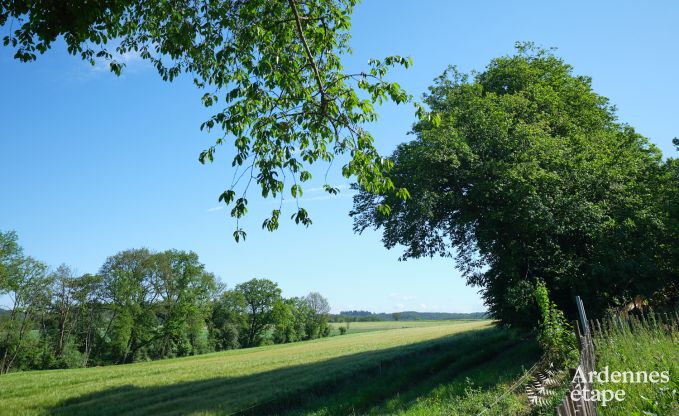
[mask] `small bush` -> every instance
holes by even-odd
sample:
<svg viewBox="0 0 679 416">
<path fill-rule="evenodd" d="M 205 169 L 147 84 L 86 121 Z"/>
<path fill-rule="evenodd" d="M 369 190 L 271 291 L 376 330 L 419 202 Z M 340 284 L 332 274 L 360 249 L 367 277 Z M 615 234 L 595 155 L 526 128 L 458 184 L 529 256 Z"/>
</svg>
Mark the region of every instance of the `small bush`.
<svg viewBox="0 0 679 416">
<path fill-rule="evenodd" d="M 63 353 L 60 359 L 60 368 L 79 368 L 85 366 L 85 361 L 84 354 L 79 351 L 77 346 L 71 339 L 65 344 Z"/>
<path fill-rule="evenodd" d="M 339 330 L 340 335 L 342 335 L 346 334 L 347 330 L 347 328 L 343 326 L 341 326 L 340 325 Z"/>
<path fill-rule="evenodd" d="M 543 349 L 546 359 L 557 367 L 574 366 L 578 359 L 577 343 L 572 326 L 567 321 L 562 311 L 558 309 L 554 303 L 550 302 L 548 292 L 545 283 L 539 280 L 536 284 L 535 291 L 535 299 L 540 312 L 540 317 L 538 341 Z"/>
</svg>

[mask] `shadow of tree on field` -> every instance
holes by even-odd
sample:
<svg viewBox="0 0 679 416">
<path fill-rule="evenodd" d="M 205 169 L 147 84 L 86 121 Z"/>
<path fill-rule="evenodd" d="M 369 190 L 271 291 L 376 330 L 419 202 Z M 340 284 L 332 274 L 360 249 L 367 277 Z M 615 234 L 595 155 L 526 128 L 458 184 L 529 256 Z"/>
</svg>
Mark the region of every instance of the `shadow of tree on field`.
<svg viewBox="0 0 679 416">
<path fill-rule="evenodd" d="M 378 379 L 363 378 L 360 383 L 350 381 L 336 388 L 332 392 L 286 413 L 296 416 L 311 414 L 316 415 L 395 414 L 409 409 L 418 403 L 416 399 L 430 396 L 436 390 L 435 397 L 444 392 L 449 401 L 456 402 L 466 396 L 468 387 L 483 390 L 496 388 L 498 384 L 514 380 L 536 361 L 540 354 L 538 344 L 532 339 L 521 339 L 515 336 L 502 339 L 494 338 L 487 338 L 481 343 L 457 345 L 457 356 L 444 354 L 434 357 L 419 357 L 414 366 L 400 363 L 384 371 Z"/>
<path fill-rule="evenodd" d="M 318 408 L 326 398 L 338 398 L 342 405 L 325 409 L 332 414 L 346 414 L 346 405 L 355 410 L 367 408 L 412 387 L 413 380 L 422 380 L 447 368 L 457 362 L 466 362 L 470 368 L 494 354 L 498 354 L 509 345 L 517 342 L 516 337 L 505 330 L 493 327 L 404 346 L 348 355 L 314 363 L 287 367 L 240 377 L 223 377 L 147 387 L 124 385 L 65 400 L 47 411 L 49 415 L 176 415 L 193 413 L 240 414 L 281 414 L 295 409 Z M 475 354 L 476 359 L 469 360 L 469 354 Z M 344 393 L 352 394 L 348 398 Z"/>
</svg>

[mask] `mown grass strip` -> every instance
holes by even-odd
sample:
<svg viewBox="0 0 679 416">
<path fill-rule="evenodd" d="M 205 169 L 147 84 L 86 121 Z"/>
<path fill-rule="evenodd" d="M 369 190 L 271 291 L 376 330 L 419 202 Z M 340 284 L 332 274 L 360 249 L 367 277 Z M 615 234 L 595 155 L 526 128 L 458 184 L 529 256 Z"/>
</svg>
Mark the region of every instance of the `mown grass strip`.
<svg viewBox="0 0 679 416">
<path fill-rule="evenodd" d="M 419 382 L 434 376 L 452 365 L 462 368 L 475 365 L 517 342 L 516 337 L 509 331 L 493 328 L 455 335 L 410 353 L 379 362 L 376 366 L 359 371 L 342 378 L 334 379 L 287 395 L 276 400 L 254 407 L 243 413 L 250 415 L 281 414 L 330 414 L 343 415 L 367 409 L 395 394 L 406 391 Z"/>
<path fill-rule="evenodd" d="M 484 416 L 502 416 L 509 415 L 518 416 L 531 414 L 535 409 L 531 408 L 521 388 L 510 394 L 506 394 L 508 390 L 525 371 L 529 367 L 539 359 L 540 351 L 534 340 L 522 340 L 491 358 L 464 369 L 441 373 L 438 377 L 427 380 L 419 386 L 406 394 L 393 398 L 367 412 L 369 414 L 409 416 L 428 416 L 435 415 L 458 416 L 475 416 L 485 411 Z"/>
</svg>

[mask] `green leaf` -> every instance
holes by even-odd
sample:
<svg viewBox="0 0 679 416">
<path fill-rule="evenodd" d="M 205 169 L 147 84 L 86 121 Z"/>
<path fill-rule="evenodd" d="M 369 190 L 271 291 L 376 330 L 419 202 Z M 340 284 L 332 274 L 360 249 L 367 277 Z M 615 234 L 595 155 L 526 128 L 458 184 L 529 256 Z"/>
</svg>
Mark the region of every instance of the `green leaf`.
<svg viewBox="0 0 679 416">
<path fill-rule="evenodd" d="M 235 196 L 235 192 L 232 190 L 226 190 L 221 194 L 219 198 L 219 202 L 223 202 L 228 205 L 232 202 Z"/>
</svg>

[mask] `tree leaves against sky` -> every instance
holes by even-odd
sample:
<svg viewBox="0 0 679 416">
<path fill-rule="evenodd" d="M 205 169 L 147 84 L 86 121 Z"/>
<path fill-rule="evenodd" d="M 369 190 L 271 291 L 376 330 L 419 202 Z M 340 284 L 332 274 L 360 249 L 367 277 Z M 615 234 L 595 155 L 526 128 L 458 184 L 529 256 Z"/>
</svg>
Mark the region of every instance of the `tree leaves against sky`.
<svg viewBox="0 0 679 416">
<path fill-rule="evenodd" d="M 401 199 L 409 197 L 406 189 L 395 189 L 388 175 L 392 162 L 381 157 L 364 125 L 377 119 L 375 106 L 387 101 L 403 103 L 412 99 L 397 83 L 385 80 L 388 69 L 395 66 L 409 67 L 411 59 L 397 56 L 371 60 L 364 72 L 346 73 L 341 63 L 341 57 L 351 52 L 348 45 L 351 14 L 357 0 L 289 0 L 285 1 L 231 0 L 179 1 L 99 0 L 84 2 L 78 0 L 50 1 L 0 0 L 0 24 L 11 28 L 3 43 L 15 49 L 15 57 L 22 61 L 32 61 L 49 49 L 57 39 L 63 38 L 70 53 L 94 64 L 98 60 L 108 61 L 111 70 L 119 75 L 125 65 L 114 58 L 133 52 L 153 64 L 162 78 L 170 82 L 182 73 L 191 75 L 196 86 L 205 92 L 201 100 L 206 107 L 218 107 L 216 113 L 201 125 L 201 129 L 217 133 L 216 143 L 200 153 L 200 163 L 212 162 L 220 145 L 232 142 L 237 150 L 232 162 L 234 176 L 218 200 L 231 207 L 231 215 L 237 222 L 233 236 L 238 242 L 247 235 L 237 223 L 248 211 L 248 189 L 258 185 L 262 197 L 279 198 L 282 204 L 262 223 L 262 228 L 272 231 L 278 228 L 284 194 L 289 193 L 297 202 L 297 210 L 291 217 L 296 223 L 308 226 L 311 222 L 308 212 L 299 205 L 303 182 L 313 179 L 308 167 L 319 162 L 330 163 L 337 155 L 348 154 L 350 159 L 341 169 L 343 176 L 354 178 L 363 189 L 382 193 L 395 191 Z M 324 189 L 333 195 L 340 190 L 326 183 Z M 418 105 L 418 116 L 425 112 Z"/>
</svg>

